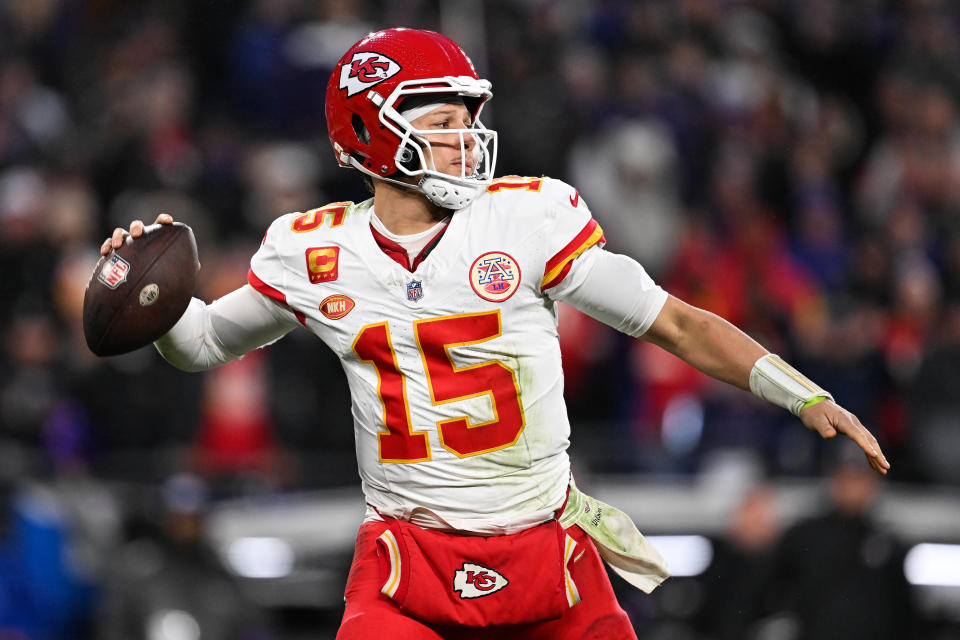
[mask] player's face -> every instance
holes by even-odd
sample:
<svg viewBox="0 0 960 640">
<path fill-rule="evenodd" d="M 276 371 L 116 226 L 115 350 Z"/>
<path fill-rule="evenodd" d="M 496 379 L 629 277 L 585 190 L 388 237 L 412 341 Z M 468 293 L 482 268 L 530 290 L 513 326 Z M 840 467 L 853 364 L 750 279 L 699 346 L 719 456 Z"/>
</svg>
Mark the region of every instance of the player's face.
<svg viewBox="0 0 960 640">
<path fill-rule="evenodd" d="M 432 133 L 422 136 L 430 143 L 432 158 L 428 155 L 428 161 L 432 161 L 434 170 L 454 176 L 471 176 L 476 168 L 480 155 L 476 138 L 470 134 L 462 134 L 463 145 L 461 154 L 461 133 Z M 411 125 L 415 128 L 421 130 L 463 129 L 471 127 L 471 116 L 466 107 L 459 104 L 446 104 L 412 121 Z"/>
</svg>

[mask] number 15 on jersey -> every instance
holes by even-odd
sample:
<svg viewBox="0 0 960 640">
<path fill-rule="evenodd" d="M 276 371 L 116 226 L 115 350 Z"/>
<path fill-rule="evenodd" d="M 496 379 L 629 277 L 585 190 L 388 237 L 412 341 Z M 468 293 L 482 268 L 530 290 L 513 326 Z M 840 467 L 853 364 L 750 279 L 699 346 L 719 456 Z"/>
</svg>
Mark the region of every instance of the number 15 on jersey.
<svg viewBox="0 0 960 640">
<path fill-rule="evenodd" d="M 509 447 L 519 439 L 525 425 L 516 373 L 501 361 L 488 361 L 457 368 L 448 349 L 481 343 L 499 337 L 502 332 L 500 311 L 445 316 L 414 321 L 414 332 L 433 406 L 483 396 L 490 397 L 493 420 L 473 425 L 466 415 L 436 422 L 441 446 L 461 458 L 477 455 Z M 353 350 L 362 361 L 370 363 L 378 374 L 377 392 L 383 408 L 383 420 L 386 431 L 378 434 L 380 461 L 397 463 L 420 462 L 432 459 L 428 432 L 414 430 L 411 422 L 407 392 L 407 377 L 399 369 L 388 322 L 363 326 L 353 343 Z"/>
</svg>

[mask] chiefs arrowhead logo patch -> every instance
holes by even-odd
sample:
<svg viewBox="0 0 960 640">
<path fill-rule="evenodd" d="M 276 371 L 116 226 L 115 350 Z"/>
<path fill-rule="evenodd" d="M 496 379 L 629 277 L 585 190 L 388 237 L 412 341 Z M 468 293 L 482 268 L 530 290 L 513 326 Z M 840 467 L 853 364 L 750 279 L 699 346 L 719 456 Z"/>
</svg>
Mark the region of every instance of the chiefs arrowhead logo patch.
<svg viewBox="0 0 960 640">
<path fill-rule="evenodd" d="M 492 569 L 475 564 L 464 562 L 461 568 L 454 573 L 454 590 L 460 593 L 460 599 L 468 599 L 482 597 L 496 592 L 508 586 L 509 582 L 503 575 Z"/>
<path fill-rule="evenodd" d="M 356 52 L 350 62 L 343 64 L 340 71 L 339 88 L 347 91 L 347 96 L 350 97 L 395 75 L 401 70 L 401 66 L 395 61 L 381 54 L 374 52 Z"/>
</svg>

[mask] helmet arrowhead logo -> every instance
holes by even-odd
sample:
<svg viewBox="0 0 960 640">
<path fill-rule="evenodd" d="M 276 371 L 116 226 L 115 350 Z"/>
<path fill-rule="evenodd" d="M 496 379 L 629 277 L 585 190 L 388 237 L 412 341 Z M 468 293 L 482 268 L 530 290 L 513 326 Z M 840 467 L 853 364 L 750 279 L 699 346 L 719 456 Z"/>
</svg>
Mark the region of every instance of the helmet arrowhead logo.
<svg viewBox="0 0 960 640">
<path fill-rule="evenodd" d="M 460 592 L 460 599 L 468 599 L 482 597 L 496 592 L 507 586 L 509 582 L 504 576 L 492 569 L 471 563 L 464 562 L 461 568 L 454 573 L 454 591 Z"/>
<path fill-rule="evenodd" d="M 401 66 L 394 60 L 376 52 L 356 52 L 349 63 L 344 63 L 340 70 L 339 89 L 347 89 L 347 96 L 350 97 L 395 75 L 401 70 Z"/>
</svg>

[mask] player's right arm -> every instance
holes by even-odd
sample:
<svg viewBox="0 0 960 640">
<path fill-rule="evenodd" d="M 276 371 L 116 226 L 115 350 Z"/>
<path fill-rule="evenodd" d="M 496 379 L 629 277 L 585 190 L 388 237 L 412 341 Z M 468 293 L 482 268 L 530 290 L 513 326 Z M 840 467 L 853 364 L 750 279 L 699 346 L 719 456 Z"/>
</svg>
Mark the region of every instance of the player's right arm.
<svg viewBox="0 0 960 640">
<path fill-rule="evenodd" d="M 199 371 L 209 369 L 239 358 L 246 353 L 275 341 L 299 325 L 294 315 L 247 284 L 210 304 L 194 298 L 183 315 L 169 332 L 157 340 L 154 345 L 164 358 L 179 369 L 186 371 Z"/>
<path fill-rule="evenodd" d="M 196 298 L 192 299 L 185 312 L 170 331 L 154 343 L 161 355 L 173 365 L 184 371 L 199 371 L 209 369 L 239 358 L 248 352 L 277 340 L 299 325 L 295 315 L 288 309 L 268 298 L 249 285 L 244 286 L 209 304 Z M 127 234 L 136 239 L 144 233 L 143 221 L 134 220 L 127 231 L 118 227 L 100 248 L 104 256 L 113 248 L 118 248 Z M 173 218 L 168 214 L 160 214 L 155 223 L 172 224 Z"/>
</svg>

